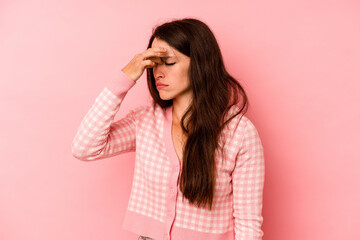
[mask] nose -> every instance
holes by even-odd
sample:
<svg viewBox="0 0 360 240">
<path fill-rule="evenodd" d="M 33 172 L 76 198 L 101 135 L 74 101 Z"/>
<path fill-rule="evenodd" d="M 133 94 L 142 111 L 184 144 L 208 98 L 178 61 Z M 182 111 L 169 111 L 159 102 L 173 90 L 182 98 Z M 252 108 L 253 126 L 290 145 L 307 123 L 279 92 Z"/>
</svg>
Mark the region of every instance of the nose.
<svg viewBox="0 0 360 240">
<path fill-rule="evenodd" d="M 158 80 L 165 77 L 164 70 L 162 66 L 164 65 L 162 64 L 155 64 L 157 65 L 153 67 L 153 72 L 155 80 Z"/>
</svg>

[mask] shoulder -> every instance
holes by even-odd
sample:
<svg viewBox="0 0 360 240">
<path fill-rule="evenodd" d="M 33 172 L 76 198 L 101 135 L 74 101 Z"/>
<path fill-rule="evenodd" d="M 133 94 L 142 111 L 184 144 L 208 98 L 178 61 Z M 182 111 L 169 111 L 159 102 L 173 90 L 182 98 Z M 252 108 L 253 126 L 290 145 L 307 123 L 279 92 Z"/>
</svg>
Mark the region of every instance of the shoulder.
<svg viewBox="0 0 360 240">
<path fill-rule="evenodd" d="M 239 128 L 243 129 L 248 124 L 246 123 L 251 122 L 249 118 L 242 113 L 236 114 L 240 111 L 240 107 L 236 105 L 232 105 L 226 114 L 225 116 L 225 120 L 232 118 L 227 124 L 226 127 L 230 130 L 234 130 Z M 235 115 L 237 116 L 234 116 Z"/>
<path fill-rule="evenodd" d="M 227 135 L 237 139 L 237 140 L 242 141 L 250 136 L 255 137 L 259 137 L 259 134 L 257 129 L 253 122 L 246 116 L 244 114 L 240 113 L 230 120 L 226 126 L 225 127 L 224 131 L 226 131 Z M 233 105 L 230 109 L 227 114 L 226 120 L 232 116 L 237 113 L 240 109 L 237 105 Z"/>
</svg>

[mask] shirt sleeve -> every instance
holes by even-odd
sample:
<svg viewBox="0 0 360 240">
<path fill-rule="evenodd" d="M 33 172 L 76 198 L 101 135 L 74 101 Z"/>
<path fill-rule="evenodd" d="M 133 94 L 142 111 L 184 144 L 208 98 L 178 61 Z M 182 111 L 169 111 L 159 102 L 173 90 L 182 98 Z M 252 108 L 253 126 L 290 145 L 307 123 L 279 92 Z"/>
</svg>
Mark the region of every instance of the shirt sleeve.
<svg viewBox="0 0 360 240">
<path fill-rule="evenodd" d="M 113 123 L 115 117 L 126 94 L 131 87 L 135 85 L 135 82 L 130 79 L 121 71 L 119 77 L 108 82 L 107 82 L 106 86 L 98 96 L 93 104 L 81 122 L 77 132 L 71 144 L 72 155 L 79 160 L 96 160 L 105 158 L 131 151 L 135 151 L 135 145 L 136 127 L 135 123 L 136 115 L 141 109 L 141 107 L 131 111 L 123 118 Z"/>
<path fill-rule="evenodd" d="M 242 137 L 241 146 L 236 159 L 235 167 L 232 174 L 233 194 L 233 213 L 235 224 L 235 240 L 261 240 L 263 235 L 261 228 L 263 222 L 262 211 L 263 185 L 264 186 L 265 169 L 263 147 L 258 133 L 255 127 L 248 118 L 247 118 L 245 129 L 241 131 Z"/>
</svg>

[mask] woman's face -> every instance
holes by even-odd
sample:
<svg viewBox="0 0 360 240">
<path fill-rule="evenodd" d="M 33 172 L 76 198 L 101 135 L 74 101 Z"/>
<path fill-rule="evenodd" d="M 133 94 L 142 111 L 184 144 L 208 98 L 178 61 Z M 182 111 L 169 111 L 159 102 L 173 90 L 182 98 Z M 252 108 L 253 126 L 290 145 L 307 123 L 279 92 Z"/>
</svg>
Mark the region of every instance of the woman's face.
<svg viewBox="0 0 360 240">
<path fill-rule="evenodd" d="M 155 38 L 152 43 L 152 47 L 161 47 L 166 49 L 167 56 L 161 58 L 161 61 L 157 61 L 158 63 L 153 68 L 153 72 L 157 89 L 162 100 L 168 100 L 172 99 L 176 100 L 180 100 L 180 98 L 185 98 L 188 100 L 191 98 L 192 94 L 190 87 L 190 83 L 188 74 L 190 63 L 190 58 L 178 51 L 172 47 L 166 42 L 160 39 Z"/>
</svg>

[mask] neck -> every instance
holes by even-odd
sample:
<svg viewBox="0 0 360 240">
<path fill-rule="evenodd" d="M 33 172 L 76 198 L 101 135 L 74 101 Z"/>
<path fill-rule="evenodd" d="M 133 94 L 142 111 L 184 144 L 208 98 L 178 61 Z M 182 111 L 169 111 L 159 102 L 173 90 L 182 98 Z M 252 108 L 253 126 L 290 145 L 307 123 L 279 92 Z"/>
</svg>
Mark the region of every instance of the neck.
<svg viewBox="0 0 360 240">
<path fill-rule="evenodd" d="M 191 99 L 188 95 L 188 97 L 183 96 L 182 98 L 177 98 L 173 99 L 173 109 L 172 113 L 173 119 L 173 123 L 178 124 L 180 124 L 181 119 L 190 105 L 191 103 Z"/>
</svg>

